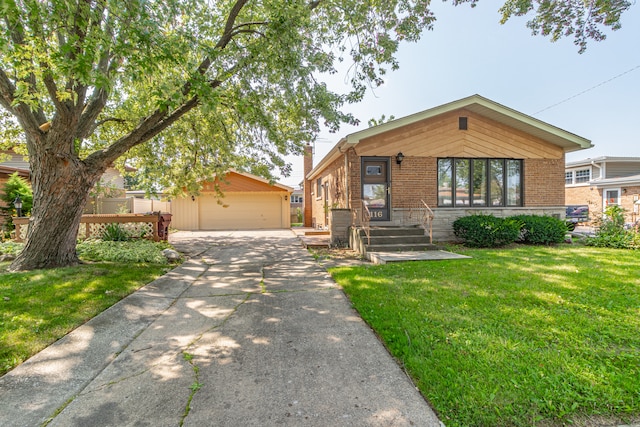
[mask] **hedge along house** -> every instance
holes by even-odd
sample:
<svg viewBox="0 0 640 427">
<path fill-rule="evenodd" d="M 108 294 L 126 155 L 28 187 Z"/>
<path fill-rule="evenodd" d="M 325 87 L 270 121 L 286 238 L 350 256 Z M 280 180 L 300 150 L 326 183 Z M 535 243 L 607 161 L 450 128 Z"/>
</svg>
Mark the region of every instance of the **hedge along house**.
<svg viewBox="0 0 640 427">
<path fill-rule="evenodd" d="M 433 239 L 442 241 L 453 240 L 452 222 L 460 216 L 483 213 L 502 217 L 526 213 L 565 217 L 565 153 L 592 147 L 590 141 L 477 95 L 469 97 L 354 133 L 340 140 L 318 164 L 311 169 L 311 160 L 305 158 L 305 226 L 332 229 L 332 240 L 345 238 L 345 231 L 332 224 L 332 211 L 348 212 L 350 225 L 362 224 L 359 219 L 367 210 L 370 227 L 413 225 L 413 213 L 428 206 L 433 214 Z"/>
<path fill-rule="evenodd" d="M 251 174 L 234 171 L 229 171 L 225 176 L 213 182 L 205 182 L 199 195 L 174 199 L 171 204 L 172 222 L 172 227 L 181 230 L 221 230 L 244 229 L 269 229 L 290 228 L 290 199 L 293 189 L 280 184 L 271 184 L 266 180 Z M 222 193 L 222 198 L 216 191 L 216 184 Z"/>
</svg>

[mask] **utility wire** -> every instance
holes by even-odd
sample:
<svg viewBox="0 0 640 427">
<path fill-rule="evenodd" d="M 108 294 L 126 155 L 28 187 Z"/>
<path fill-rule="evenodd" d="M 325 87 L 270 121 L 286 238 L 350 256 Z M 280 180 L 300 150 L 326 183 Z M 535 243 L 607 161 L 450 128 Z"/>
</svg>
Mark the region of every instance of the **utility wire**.
<svg viewBox="0 0 640 427">
<path fill-rule="evenodd" d="M 575 98 L 597 88 L 606 84 L 637 69 L 640 68 L 640 64 L 634 67 L 605 81 L 602 82 L 579 93 L 554 104 L 536 112 L 532 114 L 535 115 L 555 107 L 559 105 Z"/>
</svg>

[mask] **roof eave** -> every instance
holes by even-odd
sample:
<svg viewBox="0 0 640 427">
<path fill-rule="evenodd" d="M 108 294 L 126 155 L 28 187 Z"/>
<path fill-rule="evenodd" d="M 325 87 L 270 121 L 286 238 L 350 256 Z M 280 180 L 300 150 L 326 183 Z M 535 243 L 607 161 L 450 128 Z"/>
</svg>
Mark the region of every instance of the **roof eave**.
<svg viewBox="0 0 640 427">
<path fill-rule="evenodd" d="M 518 129 L 538 137 L 562 148 L 565 153 L 577 151 L 594 147 L 591 141 L 587 139 L 517 111 L 476 94 L 468 97 L 416 113 L 350 134 L 338 142 L 334 147 L 312 170 L 306 177 L 312 180 L 327 165 L 340 156 L 346 150 L 341 150 L 344 146 L 353 147 L 363 140 L 386 132 L 449 112 L 465 108 L 491 119 Z"/>
</svg>

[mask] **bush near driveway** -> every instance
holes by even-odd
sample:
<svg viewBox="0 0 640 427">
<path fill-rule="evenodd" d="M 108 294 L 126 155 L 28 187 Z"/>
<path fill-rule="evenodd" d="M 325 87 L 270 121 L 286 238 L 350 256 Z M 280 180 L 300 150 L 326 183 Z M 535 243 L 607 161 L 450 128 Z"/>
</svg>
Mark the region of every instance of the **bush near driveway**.
<svg viewBox="0 0 640 427">
<path fill-rule="evenodd" d="M 354 306 L 408 372 L 447 426 L 517 426 L 614 425 L 640 422 L 640 280 L 637 267 L 640 263 L 640 252 L 567 245 L 555 246 L 519 246 L 501 250 L 453 248 L 472 259 L 404 263 L 331 269 L 330 273 L 346 292 Z M 599 420 L 599 424 L 590 424 L 592 416 Z"/>
</svg>

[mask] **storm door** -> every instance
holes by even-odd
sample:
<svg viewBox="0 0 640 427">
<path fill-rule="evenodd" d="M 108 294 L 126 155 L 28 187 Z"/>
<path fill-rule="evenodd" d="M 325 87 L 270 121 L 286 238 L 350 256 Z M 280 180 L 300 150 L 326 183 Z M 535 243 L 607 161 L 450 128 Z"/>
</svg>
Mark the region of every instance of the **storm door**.
<svg viewBox="0 0 640 427">
<path fill-rule="evenodd" d="M 390 217 L 389 200 L 389 158 L 376 157 L 362 158 L 362 199 L 369 209 L 371 216 L 371 221 L 388 221 Z"/>
</svg>

